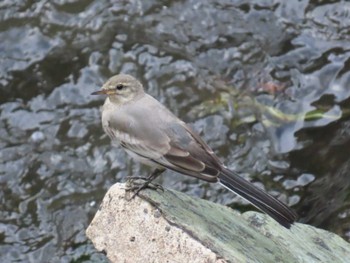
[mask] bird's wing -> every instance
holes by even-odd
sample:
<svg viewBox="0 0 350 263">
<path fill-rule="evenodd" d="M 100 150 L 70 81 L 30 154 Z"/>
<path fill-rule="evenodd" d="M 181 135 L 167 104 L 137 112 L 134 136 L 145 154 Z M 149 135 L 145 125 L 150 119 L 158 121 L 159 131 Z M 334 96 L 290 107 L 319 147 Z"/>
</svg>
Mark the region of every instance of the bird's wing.
<svg viewBox="0 0 350 263">
<path fill-rule="evenodd" d="M 209 181 L 216 181 L 216 179 L 221 170 L 222 164 L 207 144 L 187 125 L 181 121 L 169 123 L 167 133 L 171 139 L 170 144 L 171 148 L 164 156 L 166 160 L 175 166 L 181 168 L 188 170 L 197 172 L 196 177 Z M 175 150 L 182 151 L 182 154 L 178 154 Z"/>
</svg>

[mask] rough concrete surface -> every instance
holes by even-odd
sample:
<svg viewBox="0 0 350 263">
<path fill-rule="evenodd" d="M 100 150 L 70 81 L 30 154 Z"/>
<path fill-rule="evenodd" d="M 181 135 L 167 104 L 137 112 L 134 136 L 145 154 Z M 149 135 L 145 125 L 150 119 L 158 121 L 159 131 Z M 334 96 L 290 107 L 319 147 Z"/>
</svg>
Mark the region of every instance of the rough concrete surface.
<svg viewBox="0 0 350 263">
<path fill-rule="evenodd" d="M 289 262 L 349 262 L 350 254 L 350 245 L 340 237 L 332 233 L 306 225 L 297 223 L 289 230 L 282 227 L 267 216 L 256 212 L 249 212 L 242 215 L 224 206 L 189 196 L 172 190 L 158 191 L 147 189 L 141 192 L 139 197 L 128 200 L 132 193 L 126 192 L 124 184 L 114 184 L 105 196 L 100 208 L 87 230 L 87 235 L 92 241 L 97 250 L 104 251 L 111 262 L 170 262 L 202 262 Z"/>
<path fill-rule="evenodd" d="M 87 235 L 93 242 L 97 250 L 106 252 L 108 257 L 111 262 L 122 262 L 126 263 L 149 262 L 177 262 L 181 263 L 188 262 L 209 263 L 213 262 L 222 263 L 227 261 L 219 259 L 217 255 L 209 249 L 204 246 L 181 229 L 168 223 L 168 221 L 163 218 L 161 212 L 155 207 L 138 197 L 128 201 L 126 199 L 131 196 L 131 193 L 126 193 L 122 184 L 116 184 L 107 193 L 99 210 L 87 230 Z"/>
</svg>

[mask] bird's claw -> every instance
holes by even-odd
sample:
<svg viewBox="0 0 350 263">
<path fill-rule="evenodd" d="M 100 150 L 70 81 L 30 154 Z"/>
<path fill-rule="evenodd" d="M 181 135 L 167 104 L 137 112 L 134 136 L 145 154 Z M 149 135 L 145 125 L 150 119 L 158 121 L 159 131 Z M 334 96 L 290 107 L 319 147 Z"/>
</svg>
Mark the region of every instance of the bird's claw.
<svg viewBox="0 0 350 263">
<path fill-rule="evenodd" d="M 164 191 L 164 188 L 159 184 L 153 183 L 146 177 L 129 177 L 127 181 L 126 191 L 132 191 L 134 192 L 132 196 L 129 199 L 129 201 L 135 198 L 135 196 L 139 194 L 143 189 L 149 188 L 153 190 L 159 190 Z M 136 180 L 143 180 L 146 182 L 139 182 Z"/>
</svg>

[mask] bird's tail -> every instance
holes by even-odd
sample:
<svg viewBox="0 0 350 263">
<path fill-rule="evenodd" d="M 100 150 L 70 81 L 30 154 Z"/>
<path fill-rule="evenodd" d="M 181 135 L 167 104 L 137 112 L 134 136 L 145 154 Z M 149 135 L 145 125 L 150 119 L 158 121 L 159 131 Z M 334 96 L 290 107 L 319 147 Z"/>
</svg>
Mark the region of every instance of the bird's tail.
<svg viewBox="0 0 350 263">
<path fill-rule="evenodd" d="M 270 216 L 286 228 L 290 228 L 291 224 L 297 219 L 296 213 L 283 203 L 262 190 L 261 190 L 235 173 L 225 168 L 219 176 L 219 180 L 221 184 L 227 188 L 245 199 L 250 202 L 255 206 Z"/>
</svg>

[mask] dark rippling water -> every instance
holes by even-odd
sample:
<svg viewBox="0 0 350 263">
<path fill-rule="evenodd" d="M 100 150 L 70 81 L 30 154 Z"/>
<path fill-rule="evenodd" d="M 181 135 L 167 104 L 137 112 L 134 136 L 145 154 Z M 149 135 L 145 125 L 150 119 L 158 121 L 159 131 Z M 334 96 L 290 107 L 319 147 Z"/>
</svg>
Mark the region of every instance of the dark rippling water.
<svg viewBox="0 0 350 263">
<path fill-rule="evenodd" d="M 293 206 L 300 215 L 302 221 L 334 232 L 350 239 L 350 35 L 350 3 L 342 1 L 251 1 L 203 0 L 171 1 L 141 0 L 123 1 L 89 0 L 17 1 L 3 0 L 0 4 L 0 224 L 0 262 L 77 262 L 106 261 L 104 256 L 96 252 L 85 236 L 85 230 L 109 187 L 129 174 L 146 174 L 148 170 L 129 159 L 121 149 L 113 148 L 101 129 L 99 108 L 104 100 L 90 95 L 109 77 L 120 72 L 132 74 L 144 83 L 148 92 L 160 100 L 185 121 L 192 123 L 194 127 L 223 159 L 228 166 L 258 184 L 263 184 L 271 193 Z M 168 172 L 161 178 L 164 185 L 197 196 L 232 206 L 243 211 L 251 209 L 245 202 L 217 186 Z"/>
</svg>

